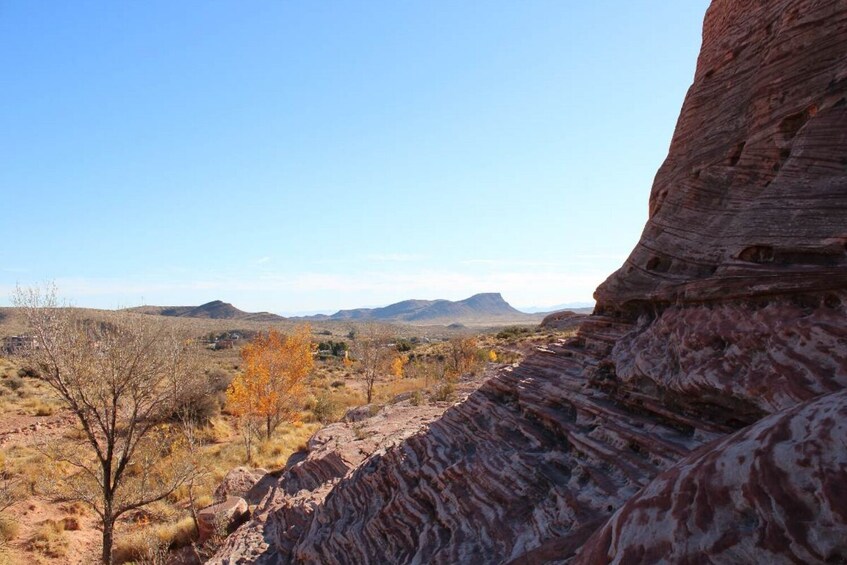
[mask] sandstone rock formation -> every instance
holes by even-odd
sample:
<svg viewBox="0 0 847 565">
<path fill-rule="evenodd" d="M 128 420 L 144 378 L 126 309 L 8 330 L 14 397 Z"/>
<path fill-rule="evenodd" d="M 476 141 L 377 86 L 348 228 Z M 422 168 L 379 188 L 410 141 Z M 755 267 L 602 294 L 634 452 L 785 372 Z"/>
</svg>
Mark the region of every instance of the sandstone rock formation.
<svg viewBox="0 0 847 565">
<path fill-rule="evenodd" d="M 662 474 L 628 502 L 580 551 L 578 563 L 633 562 L 655 562 L 662 559 L 677 563 L 696 562 L 707 554 L 711 562 L 800 563 L 839 563 L 847 556 L 847 488 L 847 389 L 838 393 L 829 394 L 769 417 L 714 444 L 681 462 Z"/>
<path fill-rule="evenodd" d="M 560 330 L 564 330 L 577 328 L 587 315 L 581 314 L 566 310 L 563 311 L 555 312 L 548 315 L 543 319 L 540 325 L 545 328 Z"/>
<path fill-rule="evenodd" d="M 235 496 L 229 496 L 223 501 L 202 509 L 197 513 L 198 529 L 198 542 L 202 544 L 215 535 L 219 534 L 218 530 L 230 532 L 243 522 L 247 516 L 248 510 L 247 502 L 242 498 Z"/>
<path fill-rule="evenodd" d="M 261 502 L 255 512 L 252 520 L 227 540 L 223 550 L 209 563 L 273 563 L 289 555 L 291 548 L 309 523 L 313 513 L 336 483 L 374 453 L 381 453 L 419 431 L 445 411 L 446 403 L 415 406 L 407 401 L 387 406 L 375 414 L 369 408 L 341 423 L 330 425 L 316 433 L 309 441 L 307 454 L 298 453 L 292 456 L 286 468 L 278 473 L 269 473 L 257 480 L 254 487 L 247 492 L 248 499 L 257 495 L 257 488 L 265 489 Z M 467 381 L 460 384 L 459 395 L 463 398 L 480 384 L 475 381 Z"/>
<path fill-rule="evenodd" d="M 215 499 L 219 500 L 223 500 L 230 496 L 240 497 L 245 499 L 248 504 L 257 504 L 264 496 L 270 488 L 269 481 L 265 481 L 264 488 L 255 488 L 269 473 L 263 469 L 252 469 L 245 467 L 237 467 L 228 472 L 214 492 Z"/>
<path fill-rule="evenodd" d="M 602 309 L 621 309 L 660 304 L 721 300 L 795 292 L 838 290 L 847 287 L 847 232 L 844 225 L 847 129 L 847 33 L 847 11 L 840 0 L 774 0 L 769 2 L 714 0 L 707 13 L 694 83 L 687 94 L 667 159 L 658 172 L 650 196 L 650 217 L 638 244 L 622 268 L 597 289 L 596 297 Z"/>
<path fill-rule="evenodd" d="M 839 562 L 847 560 L 847 500 L 844 496 L 847 405 L 847 168 L 847 5 L 841 0 L 714 0 L 706 15 L 701 56 L 667 158 L 656 177 L 650 200 L 650 218 L 640 241 L 627 262 L 598 289 L 595 314 L 582 323 L 578 336 L 540 349 L 515 368 L 507 368 L 437 420 L 393 447 L 375 452 L 356 466 L 334 462 L 329 453 L 311 461 L 333 479 L 309 484 L 293 468 L 282 474 L 278 491 L 266 498 L 264 513 L 275 515 L 274 535 L 262 534 L 263 547 L 252 554 L 232 543 L 218 556 L 219 562 L 423 563 L 572 561 L 583 563 L 693 562 Z"/>
</svg>

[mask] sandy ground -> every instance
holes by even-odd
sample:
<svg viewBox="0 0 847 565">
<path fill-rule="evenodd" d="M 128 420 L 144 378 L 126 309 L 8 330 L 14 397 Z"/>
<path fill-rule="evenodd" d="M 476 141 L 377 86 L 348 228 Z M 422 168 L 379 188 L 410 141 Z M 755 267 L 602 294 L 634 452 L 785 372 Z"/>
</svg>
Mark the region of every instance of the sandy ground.
<svg viewBox="0 0 847 565">
<path fill-rule="evenodd" d="M 95 514 L 89 509 L 84 509 L 79 505 L 51 502 L 37 495 L 32 495 L 9 508 L 5 513 L 19 524 L 20 529 L 16 537 L 10 544 L 8 558 L 13 565 L 34 563 L 78 565 L 96 563 L 99 549 L 100 532 Z M 71 413 L 63 411 L 51 416 L 35 416 L 11 413 L 0 414 L 0 448 L 7 450 L 16 447 L 33 447 L 46 442 L 54 441 L 73 429 L 75 420 Z M 59 521 L 66 517 L 76 519 L 80 529 L 66 530 L 65 535 L 68 541 L 66 556 L 51 557 L 28 550 L 29 543 L 36 531 L 48 520 Z"/>
</svg>

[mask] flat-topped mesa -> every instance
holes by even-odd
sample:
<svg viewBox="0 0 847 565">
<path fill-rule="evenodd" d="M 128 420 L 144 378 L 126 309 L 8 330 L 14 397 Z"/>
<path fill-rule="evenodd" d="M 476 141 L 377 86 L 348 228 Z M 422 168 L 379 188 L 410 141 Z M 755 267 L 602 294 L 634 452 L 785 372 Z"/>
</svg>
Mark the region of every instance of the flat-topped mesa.
<svg viewBox="0 0 847 565">
<path fill-rule="evenodd" d="M 687 95 L 666 160 L 657 173 L 650 198 L 650 216 L 639 242 L 624 265 L 599 287 L 595 295 L 599 311 L 628 310 L 649 303 L 687 302 L 847 288 L 847 97 L 847 12 L 842 1 L 775 0 L 768 2 L 715 0 L 706 14 L 702 46 L 694 82 Z"/>
</svg>

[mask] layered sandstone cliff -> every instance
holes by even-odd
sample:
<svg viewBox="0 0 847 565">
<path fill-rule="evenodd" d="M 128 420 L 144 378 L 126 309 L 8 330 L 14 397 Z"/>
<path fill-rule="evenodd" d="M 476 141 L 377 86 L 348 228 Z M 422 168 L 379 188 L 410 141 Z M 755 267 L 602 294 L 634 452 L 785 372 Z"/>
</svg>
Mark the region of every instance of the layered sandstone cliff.
<svg viewBox="0 0 847 565">
<path fill-rule="evenodd" d="M 819 290 L 843 289 L 847 284 L 847 231 L 844 224 L 847 196 L 843 183 L 847 172 L 847 10 L 840 0 L 715 0 L 707 12 L 695 79 L 682 108 L 668 158 L 658 171 L 650 197 L 650 217 L 639 242 L 627 262 L 596 291 L 598 301 L 606 308 L 619 309 L 645 303 L 687 302 Z"/>
<path fill-rule="evenodd" d="M 842 0 L 714 0 L 705 18 L 702 54 L 665 163 L 658 172 L 650 199 L 650 220 L 629 260 L 598 289 L 596 314 L 584 322 L 577 337 L 539 350 L 517 367 L 502 371 L 459 405 L 402 442 L 295 491 L 285 487 L 298 473 L 296 465 L 280 478 L 280 495 L 267 501 L 264 513 L 276 512 L 274 531 L 263 530 L 260 551 L 240 551 L 239 531 L 218 562 L 444 563 L 576 561 L 581 563 L 698 562 L 836 562 L 847 560 L 847 481 L 845 429 L 847 418 L 847 163 L 847 4 Z M 289 512 L 303 499 L 311 500 L 306 511 Z"/>
</svg>

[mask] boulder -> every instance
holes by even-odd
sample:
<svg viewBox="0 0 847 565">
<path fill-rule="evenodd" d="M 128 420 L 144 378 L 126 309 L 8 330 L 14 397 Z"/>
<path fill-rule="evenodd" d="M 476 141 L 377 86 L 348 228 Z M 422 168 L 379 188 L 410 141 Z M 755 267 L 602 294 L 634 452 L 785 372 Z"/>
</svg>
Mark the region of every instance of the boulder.
<svg viewBox="0 0 847 565">
<path fill-rule="evenodd" d="M 216 500 L 225 500 L 228 496 L 233 496 L 245 498 L 250 490 L 269 472 L 264 469 L 255 469 L 244 467 L 238 467 L 229 471 L 223 479 L 215 491 L 214 494 Z M 251 502 L 252 505 L 257 502 Z"/>
<path fill-rule="evenodd" d="M 199 528 L 198 537 L 198 542 L 202 543 L 218 535 L 224 536 L 232 532 L 248 518 L 248 504 L 242 497 L 228 496 L 224 501 L 199 510 L 197 515 Z"/>
</svg>

